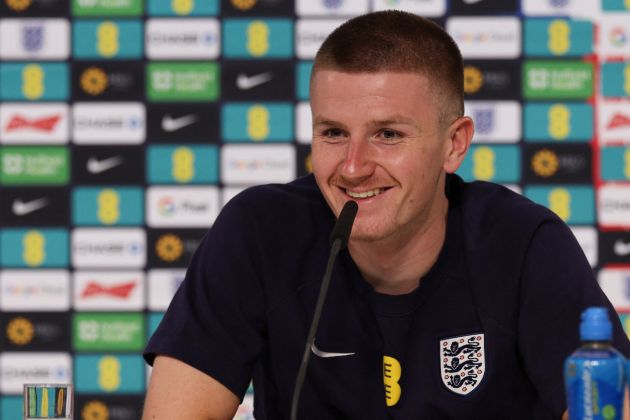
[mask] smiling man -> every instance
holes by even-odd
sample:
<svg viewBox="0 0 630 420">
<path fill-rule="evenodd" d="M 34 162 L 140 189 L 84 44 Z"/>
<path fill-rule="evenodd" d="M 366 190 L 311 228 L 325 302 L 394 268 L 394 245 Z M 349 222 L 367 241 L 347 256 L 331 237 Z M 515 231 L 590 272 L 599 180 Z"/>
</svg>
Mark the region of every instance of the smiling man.
<svg viewBox="0 0 630 420">
<path fill-rule="evenodd" d="M 260 186 L 246 190 L 227 204 L 195 255 L 183 283 L 144 355 L 154 366 L 144 414 L 145 419 L 230 419 L 253 378 L 256 419 L 288 419 L 293 389 L 328 254 L 330 231 L 345 202 L 355 200 L 359 208 L 348 245 L 335 265 L 299 407 L 299 419 L 560 419 L 566 409 L 562 377 L 562 361 L 579 345 L 578 328 L 580 313 L 586 306 L 605 305 L 614 311 L 598 286 L 588 263 L 567 226 L 550 211 L 500 186 L 482 182 L 466 183 L 454 174 L 463 161 L 473 135 L 473 121 L 463 115 L 463 69 L 461 56 L 453 40 L 438 26 L 413 14 L 390 11 L 356 17 L 335 30 L 322 46 L 315 60 L 311 82 L 313 125 L 312 159 L 314 174 L 285 185 Z M 614 322 L 615 346 L 629 356 L 630 346 L 618 321 Z"/>
</svg>

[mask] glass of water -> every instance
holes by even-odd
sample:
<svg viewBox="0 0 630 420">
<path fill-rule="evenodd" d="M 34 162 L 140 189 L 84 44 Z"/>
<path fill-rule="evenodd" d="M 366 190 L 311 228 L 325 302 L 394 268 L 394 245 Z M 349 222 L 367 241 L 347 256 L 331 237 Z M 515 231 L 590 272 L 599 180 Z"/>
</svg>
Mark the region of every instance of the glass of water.
<svg viewBox="0 0 630 420">
<path fill-rule="evenodd" d="M 23 393 L 23 398 L 24 420 L 72 419 L 73 419 L 73 388 L 72 384 L 24 384 Z"/>
</svg>

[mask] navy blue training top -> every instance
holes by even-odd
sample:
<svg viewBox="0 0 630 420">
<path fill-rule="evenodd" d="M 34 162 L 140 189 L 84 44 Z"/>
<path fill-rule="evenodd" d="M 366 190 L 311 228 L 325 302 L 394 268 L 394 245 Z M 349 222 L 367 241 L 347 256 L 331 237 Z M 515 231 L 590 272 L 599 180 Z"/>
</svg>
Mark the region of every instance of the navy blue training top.
<svg viewBox="0 0 630 420">
<path fill-rule="evenodd" d="M 628 357 L 630 345 L 611 306 L 594 279 L 592 270 L 568 227 L 550 211 L 501 186 L 484 182 L 464 183 L 457 175 L 447 176 L 449 204 L 446 239 L 437 261 L 415 291 L 402 297 L 377 294 L 362 278 L 347 249 L 337 259 L 315 342 L 319 355 L 312 354 L 300 402 L 299 419 L 559 419 L 566 406 L 561 369 L 565 358 L 579 346 L 579 321 L 582 310 L 589 306 L 608 306 L 614 327 L 614 345 Z M 335 219 L 310 175 L 288 184 L 252 187 L 228 202 L 196 252 L 185 279 L 145 351 L 145 359 L 151 364 L 156 354 L 169 355 L 209 374 L 242 399 L 253 377 L 256 420 L 288 419 L 293 389 L 329 251 L 329 236 Z"/>
</svg>

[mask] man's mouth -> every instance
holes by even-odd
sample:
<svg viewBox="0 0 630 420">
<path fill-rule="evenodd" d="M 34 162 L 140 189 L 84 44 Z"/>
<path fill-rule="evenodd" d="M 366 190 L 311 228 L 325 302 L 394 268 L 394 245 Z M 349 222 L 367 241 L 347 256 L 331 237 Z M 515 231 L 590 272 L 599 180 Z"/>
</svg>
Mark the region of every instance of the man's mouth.
<svg viewBox="0 0 630 420">
<path fill-rule="evenodd" d="M 389 188 L 378 188 L 374 189 L 360 192 L 354 191 L 348 190 L 350 189 L 345 189 L 346 194 L 353 198 L 357 199 L 361 199 L 373 197 L 378 195 L 382 193 L 388 189 Z"/>
</svg>

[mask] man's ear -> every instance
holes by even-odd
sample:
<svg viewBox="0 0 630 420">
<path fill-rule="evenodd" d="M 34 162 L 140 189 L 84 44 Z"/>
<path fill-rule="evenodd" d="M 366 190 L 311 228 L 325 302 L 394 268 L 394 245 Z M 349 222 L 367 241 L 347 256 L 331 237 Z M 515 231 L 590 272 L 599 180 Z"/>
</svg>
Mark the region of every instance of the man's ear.
<svg viewBox="0 0 630 420">
<path fill-rule="evenodd" d="M 471 118 L 466 116 L 463 116 L 454 121 L 446 130 L 446 143 L 444 162 L 443 168 L 446 173 L 454 173 L 459 167 L 463 161 L 471 143 L 474 132 L 474 124 Z"/>
</svg>

